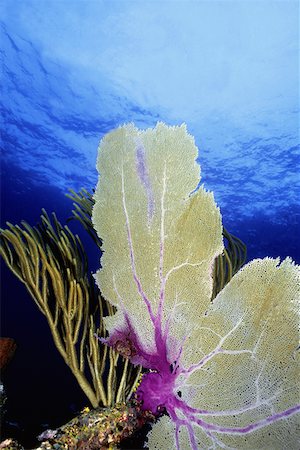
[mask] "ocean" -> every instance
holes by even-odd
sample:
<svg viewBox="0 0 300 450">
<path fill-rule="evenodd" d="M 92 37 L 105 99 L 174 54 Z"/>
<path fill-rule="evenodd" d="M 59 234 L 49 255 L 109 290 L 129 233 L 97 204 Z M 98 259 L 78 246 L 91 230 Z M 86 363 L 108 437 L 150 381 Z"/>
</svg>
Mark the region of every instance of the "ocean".
<svg viewBox="0 0 300 450">
<path fill-rule="evenodd" d="M 199 23 L 205 22 L 200 13 L 205 13 L 213 28 L 202 35 L 192 14 L 184 11 L 178 1 L 170 14 L 169 24 L 165 26 L 157 3 L 145 2 L 144 10 L 139 2 L 126 2 L 108 6 L 106 2 L 87 2 L 85 8 L 82 2 L 5 2 L 4 4 L 1 40 L 2 71 L 1 200 L 1 228 L 6 228 L 6 221 L 17 225 L 23 220 L 33 226 L 39 221 L 42 208 L 55 213 L 62 224 L 72 215 L 72 201 L 66 197 L 68 189 L 92 191 L 97 182 L 96 161 L 98 144 L 104 134 L 122 124 L 133 121 L 140 128 L 152 127 L 160 120 L 172 125 L 186 122 L 188 131 L 194 135 L 198 146 L 202 180 L 206 188 L 213 191 L 223 217 L 224 227 L 247 245 L 247 261 L 267 256 L 284 258 L 290 256 L 295 262 L 300 263 L 299 151 L 297 65 L 298 52 L 295 38 L 298 27 L 295 21 L 295 1 L 281 7 L 278 2 L 269 2 L 262 13 L 263 5 L 249 6 L 251 14 L 237 2 L 231 2 L 230 11 L 220 4 L 225 19 L 214 22 L 216 3 L 210 7 L 205 1 L 196 11 Z M 1 336 L 13 338 L 17 344 L 16 353 L 2 376 L 7 396 L 6 411 L 3 421 L 2 438 L 9 436 L 17 438 L 27 449 L 37 444 L 35 437 L 47 428 L 55 428 L 69 420 L 89 403 L 54 346 L 46 320 L 39 311 L 24 286 L 1 261 Z M 78 222 L 72 220 L 69 225 L 73 232 L 79 234 L 89 259 L 89 269 L 93 272 L 99 268 L 99 250 Z M 231 16 L 238 43 L 225 32 Z M 139 13 L 146 21 L 147 31 L 135 20 Z M 170 2 L 162 2 L 164 12 L 170 8 Z M 194 39 L 188 36 L 189 26 L 195 31 Z M 149 59 L 153 65 L 153 75 L 149 76 Z M 256 35 L 251 32 L 253 23 L 257 26 Z M 95 28 L 99 27 L 99 48 Z M 178 36 L 176 30 L 179 23 L 181 31 Z M 179 18 L 186 13 L 186 21 Z M 278 27 L 271 27 L 272 19 Z"/>
</svg>

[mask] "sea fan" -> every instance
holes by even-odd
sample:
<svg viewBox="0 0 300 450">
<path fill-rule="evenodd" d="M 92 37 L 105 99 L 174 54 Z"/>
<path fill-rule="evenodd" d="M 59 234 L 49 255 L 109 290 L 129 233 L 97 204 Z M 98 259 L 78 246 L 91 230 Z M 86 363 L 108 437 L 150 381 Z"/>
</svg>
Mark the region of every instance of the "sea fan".
<svg viewBox="0 0 300 450">
<path fill-rule="evenodd" d="M 211 303 L 213 288 L 213 262 L 223 251 L 221 215 L 212 195 L 201 186 L 197 189 L 199 181 L 199 167 L 195 161 L 198 153 L 192 137 L 187 134 L 185 125 L 172 128 L 160 123 L 153 129 L 139 131 L 132 125 L 123 126 L 104 137 L 99 147 L 98 168 L 100 175 L 94 199 L 93 222 L 98 234 L 103 240 L 102 267 L 95 276 L 105 298 L 118 309 L 116 314 L 104 319 L 109 335 L 105 342 L 147 370 L 136 393 L 144 408 L 159 416 L 163 410 L 167 413 L 158 419 L 148 437 L 149 449 L 248 448 L 296 449 L 299 436 L 296 432 L 300 410 L 297 377 L 299 306 L 299 268 L 288 258 L 280 264 L 279 259 L 254 260 L 241 269 Z"/>
</svg>

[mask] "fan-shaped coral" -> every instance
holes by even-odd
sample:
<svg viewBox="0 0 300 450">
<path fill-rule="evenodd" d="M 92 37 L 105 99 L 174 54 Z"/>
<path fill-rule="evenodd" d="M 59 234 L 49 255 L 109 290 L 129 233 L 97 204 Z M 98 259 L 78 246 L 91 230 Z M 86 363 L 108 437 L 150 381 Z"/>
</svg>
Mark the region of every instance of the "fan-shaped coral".
<svg viewBox="0 0 300 450">
<path fill-rule="evenodd" d="M 103 240 L 104 253 L 101 260 L 102 268 L 97 272 L 96 279 L 106 300 L 118 308 L 115 315 L 104 318 L 109 335 L 106 343 L 112 347 L 123 346 L 134 364 L 141 364 L 150 371 L 144 374 L 137 393 L 145 408 L 157 415 L 164 408 L 168 414 L 157 422 L 149 436 L 149 449 L 248 448 L 298 448 L 299 393 L 297 385 L 298 359 L 299 292 L 300 280 L 299 268 L 289 258 L 282 262 L 267 258 L 250 262 L 219 292 L 212 304 L 213 290 L 213 268 L 215 258 L 223 252 L 221 216 L 211 193 L 205 191 L 202 185 L 197 191 L 199 167 L 195 163 L 197 151 L 192 137 L 187 134 L 185 126 L 168 127 L 160 123 L 153 129 L 139 131 L 132 125 L 124 126 L 105 136 L 99 148 L 98 167 L 100 176 L 95 195 L 93 222 L 98 233 Z"/>
</svg>

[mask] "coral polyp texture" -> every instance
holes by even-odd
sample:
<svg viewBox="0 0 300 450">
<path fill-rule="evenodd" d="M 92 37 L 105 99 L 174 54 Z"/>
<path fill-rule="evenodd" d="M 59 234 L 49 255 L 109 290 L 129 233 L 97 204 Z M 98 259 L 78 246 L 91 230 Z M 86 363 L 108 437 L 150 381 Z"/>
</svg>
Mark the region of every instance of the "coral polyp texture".
<svg viewBox="0 0 300 450">
<path fill-rule="evenodd" d="M 297 449 L 299 441 L 299 392 L 297 378 L 299 367 L 298 339 L 300 270 L 289 258 L 280 263 L 279 259 L 266 258 L 253 261 L 244 266 L 218 294 L 212 303 L 214 259 L 224 251 L 221 214 L 215 203 L 213 194 L 198 186 L 200 169 L 195 160 L 198 154 L 193 138 L 187 133 L 185 125 L 171 128 L 159 122 L 154 129 L 138 130 L 132 124 L 121 127 L 105 136 L 100 144 L 97 164 L 100 175 L 94 198 L 93 224 L 103 242 L 102 266 L 95 276 L 105 298 L 117 308 L 117 313 L 104 319 L 108 335 L 106 342 L 135 364 L 140 364 L 146 369 L 136 393 L 144 408 L 158 417 L 148 436 L 147 446 L 151 449 L 252 448 Z"/>
</svg>

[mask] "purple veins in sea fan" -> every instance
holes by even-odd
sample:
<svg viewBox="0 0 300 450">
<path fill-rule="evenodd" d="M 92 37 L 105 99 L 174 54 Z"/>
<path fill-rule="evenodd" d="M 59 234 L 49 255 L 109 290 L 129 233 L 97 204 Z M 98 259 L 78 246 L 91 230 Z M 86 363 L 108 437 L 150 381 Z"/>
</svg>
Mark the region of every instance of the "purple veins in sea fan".
<svg viewBox="0 0 300 450">
<path fill-rule="evenodd" d="M 211 304 L 212 288 L 212 270 L 215 257 L 223 251 L 221 215 L 212 195 L 199 185 L 199 167 L 195 162 L 198 153 L 192 137 L 187 134 L 185 126 L 172 128 L 159 123 L 154 129 L 141 131 L 130 125 L 122 127 L 106 136 L 99 147 L 98 168 L 101 175 L 95 195 L 93 222 L 103 241 L 102 269 L 97 272 L 96 279 L 103 294 L 118 309 L 115 315 L 104 319 L 109 336 L 107 342 L 136 364 L 141 364 L 150 371 L 144 375 L 136 394 L 143 400 L 143 407 L 159 415 L 164 408 L 167 414 L 159 418 L 149 435 L 148 445 L 150 449 L 252 448 L 293 449 L 298 447 L 299 396 L 298 385 L 299 365 L 298 338 L 300 269 L 289 258 L 282 262 L 267 258 L 249 263 L 232 279 Z"/>
<path fill-rule="evenodd" d="M 267 430 L 268 440 L 271 441 L 272 428 L 279 423 L 293 418 L 300 409 L 299 404 L 276 413 L 271 403 L 280 398 L 280 391 L 268 397 L 263 397 L 259 381 L 264 365 L 263 361 L 259 374 L 253 381 L 256 391 L 249 403 L 234 409 L 227 408 L 222 410 L 205 409 L 193 406 L 193 404 L 202 403 L 194 397 L 206 388 L 204 382 L 197 391 L 197 384 L 194 383 L 193 397 L 186 401 L 181 398 L 183 392 L 189 392 L 188 385 L 188 380 L 199 371 L 204 370 L 209 371 L 209 362 L 212 362 L 217 355 L 229 358 L 225 365 L 231 358 L 245 356 L 259 364 L 257 354 L 260 343 L 260 338 L 256 341 L 253 349 L 227 349 L 226 345 L 242 327 L 247 317 L 242 313 L 234 326 L 224 335 L 220 335 L 209 327 L 204 326 L 199 329 L 217 336 L 216 344 L 208 354 L 204 355 L 198 363 L 193 364 L 186 368 L 182 365 L 180 360 L 181 348 L 177 361 L 170 362 L 167 357 L 167 336 L 164 337 L 159 325 L 160 321 L 158 316 L 155 321 L 157 325 L 156 333 L 158 346 L 161 350 L 155 354 L 150 354 L 139 348 L 139 344 L 135 343 L 136 357 L 149 358 L 145 365 L 152 368 L 151 372 L 144 374 L 136 393 L 138 399 L 143 402 L 143 409 L 148 410 L 158 416 L 165 409 L 172 421 L 174 434 L 172 439 L 174 443 L 174 448 L 181 449 L 190 448 L 194 449 L 203 448 L 204 443 L 210 441 L 213 448 L 243 448 L 243 435 L 245 442 L 255 441 L 255 432 L 264 438 L 264 430 Z M 152 444 L 151 448 L 162 448 L 162 437 L 166 430 L 160 427 L 166 419 L 162 418 L 155 426 L 150 436 L 150 443 L 156 439 L 159 444 Z M 263 407 L 274 411 L 263 418 L 250 421 L 249 417 Z M 244 416 L 243 425 L 239 426 L 226 425 L 226 419 L 240 417 Z M 218 392 L 211 390 L 210 395 L 222 403 L 222 384 L 220 384 Z M 212 418 L 223 420 L 225 424 L 211 422 Z M 211 318 L 213 306 L 204 320 Z M 228 444 L 232 442 L 241 442 L 235 447 Z M 249 369 L 249 365 L 244 365 L 243 374 Z M 242 390 L 245 386 L 240 384 L 238 374 L 236 378 Z M 220 366 L 222 372 L 220 376 L 224 375 L 224 368 Z M 232 391 L 238 392 L 232 384 Z M 228 402 L 235 401 L 229 397 Z M 181 433 L 184 428 L 187 434 Z M 215 377 L 215 373 L 207 376 Z M 228 383 L 225 377 L 224 384 Z"/>
<path fill-rule="evenodd" d="M 146 192 L 148 205 L 148 224 L 150 224 L 153 217 L 154 211 L 154 199 L 153 192 L 149 175 L 146 159 L 145 149 L 141 141 L 137 139 L 136 144 L 136 166 L 138 175 L 143 186 Z"/>
<path fill-rule="evenodd" d="M 184 348 L 175 383 L 172 402 L 168 401 L 167 409 L 170 419 L 163 418 L 154 426 L 149 438 L 149 447 L 159 449 L 166 436 L 173 442 L 174 448 L 182 449 L 215 448 L 276 448 L 296 449 L 299 436 L 299 416 L 300 408 L 298 384 L 299 362 L 299 353 L 297 345 L 297 324 L 299 324 L 299 268 L 288 259 L 279 266 L 279 260 L 267 259 L 250 262 L 231 281 L 218 296 L 207 312 L 199 321 L 198 330 L 194 332 L 194 348 Z M 181 398 L 175 398 L 180 389 Z M 199 359 L 197 355 L 193 356 L 193 352 L 201 355 Z M 191 364 L 185 366 L 187 359 Z"/>
</svg>

